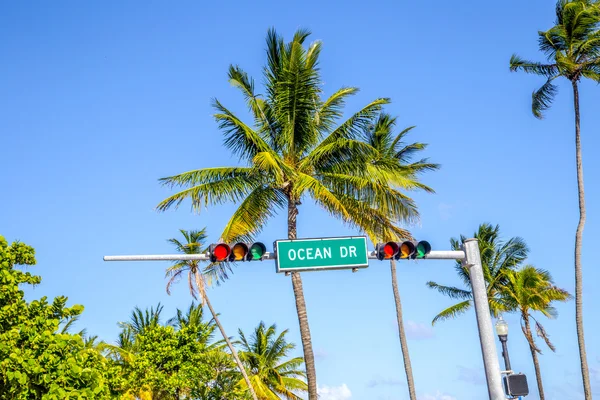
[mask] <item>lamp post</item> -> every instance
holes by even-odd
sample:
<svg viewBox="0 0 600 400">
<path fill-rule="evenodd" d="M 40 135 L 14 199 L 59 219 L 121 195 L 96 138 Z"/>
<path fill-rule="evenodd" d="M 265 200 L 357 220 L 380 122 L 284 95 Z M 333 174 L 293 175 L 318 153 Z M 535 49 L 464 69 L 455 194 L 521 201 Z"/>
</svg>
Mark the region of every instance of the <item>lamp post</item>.
<svg viewBox="0 0 600 400">
<path fill-rule="evenodd" d="M 508 333 L 508 325 L 501 315 L 495 325 L 496 332 L 502 345 L 502 354 L 505 365 L 505 371 L 501 371 L 505 375 L 503 379 L 505 391 L 509 399 L 522 398 L 519 396 L 526 396 L 529 394 L 529 390 L 526 376 L 522 373 L 516 374 L 512 371 L 507 347 Z"/>
<path fill-rule="evenodd" d="M 507 345 L 508 335 L 508 325 L 501 315 L 495 325 L 496 332 L 502 345 L 502 355 L 504 359 L 505 367 L 505 371 L 511 371 L 510 359 L 509 358 Z"/>
</svg>

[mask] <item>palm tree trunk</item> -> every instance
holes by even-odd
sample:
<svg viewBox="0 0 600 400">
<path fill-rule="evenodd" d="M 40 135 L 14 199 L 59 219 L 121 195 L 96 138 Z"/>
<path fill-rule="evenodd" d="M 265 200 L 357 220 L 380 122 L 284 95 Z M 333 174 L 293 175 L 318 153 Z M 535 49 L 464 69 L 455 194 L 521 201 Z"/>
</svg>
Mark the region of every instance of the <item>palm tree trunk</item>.
<svg viewBox="0 0 600 400">
<path fill-rule="evenodd" d="M 533 338 L 530 326 L 529 319 L 529 315 L 523 315 L 522 317 L 525 323 L 526 336 L 528 341 L 533 360 L 535 370 L 536 378 L 540 400 L 545 400 L 540 368 L 540 367 L 537 355 L 537 351 L 535 346 L 533 342 Z"/>
<path fill-rule="evenodd" d="M 402 309 L 401 300 L 397 284 L 396 267 L 395 260 L 391 259 L 390 263 L 392 279 L 392 285 L 396 308 L 397 320 L 399 331 L 399 335 L 405 371 L 406 374 L 410 400 L 417 400 L 416 396 L 411 363 L 409 355 L 408 345 L 406 339 L 403 322 Z"/>
<path fill-rule="evenodd" d="M 307 379 L 309 400 L 318 400 L 315 363 L 311 337 L 301 278 L 300 273 L 296 272 L 292 272 L 292 282 L 295 299 L 298 318 L 299 322 Z M 288 198 L 288 239 L 297 239 L 297 232 L 296 227 L 298 210 L 294 199 Z"/>
<path fill-rule="evenodd" d="M 221 333 L 227 344 L 238 367 L 247 385 L 253 400 L 259 400 L 255 392 L 251 382 L 241 361 L 234 346 L 232 344 L 225 332 L 225 331 L 219 320 L 217 315 L 212 306 L 210 302 L 207 293 L 204 294 L 204 299 Z M 202 283 L 199 278 L 198 273 L 194 273 L 196 283 L 200 289 Z"/>
<path fill-rule="evenodd" d="M 580 215 L 575 238 L 575 294 L 576 316 L 576 325 L 577 333 L 585 400 L 591 400 L 592 397 L 584 336 L 582 300 L 582 276 L 581 257 L 582 237 L 586 216 L 584 192 L 584 184 L 582 160 L 580 136 L 580 120 L 579 99 L 578 84 L 575 79 L 572 83 L 574 95 L 575 121 L 576 151 L 577 178 L 578 188 L 579 210 Z"/>
</svg>

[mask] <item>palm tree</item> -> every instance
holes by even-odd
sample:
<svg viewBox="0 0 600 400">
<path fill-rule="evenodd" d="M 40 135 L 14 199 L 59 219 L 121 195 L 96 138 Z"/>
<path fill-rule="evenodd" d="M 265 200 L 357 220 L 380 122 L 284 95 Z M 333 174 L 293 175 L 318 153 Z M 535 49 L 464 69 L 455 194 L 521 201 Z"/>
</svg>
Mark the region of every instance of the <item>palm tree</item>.
<svg viewBox="0 0 600 400">
<path fill-rule="evenodd" d="M 231 342 L 219 320 L 218 315 L 213 308 L 210 302 L 206 291 L 207 277 L 210 283 L 211 274 L 210 276 L 211 266 L 204 269 L 210 273 L 206 275 L 200 269 L 200 260 L 182 260 L 176 262 L 166 270 L 166 275 L 170 278 L 167 284 L 167 293 L 170 294 L 171 287 L 183 274 L 187 272 L 189 289 L 192 296 L 197 299 L 197 293 L 200 295 L 201 303 L 207 305 L 211 313 L 213 318 L 229 348 L 234 359 L 245 381 L 253 399 L 258 400 L 255 391 L 235 348 Z M 206 229 L 189 231 L 180 230 L 185 239 L 185 243 L 180 242 L 178 239 L 172 238 L 168 241 L 175 245 L 177 252 L 187 254 L 200 254 L 206 251 L 205 241 L 207 238 Z M 190 311 L 187 316 L 187 319 L 201 317 L 201 315 L 195 315 Z M 180 325 L 184 317 L 178 314 Z"/>
<path fill-rule="evenodd" d="M 396 123 L 396 118 L 384 113 L 381 113 L 372 129 L 367 129 L 366 140 L 376 151 L 375 157 L 372 162 L 376 165 L 381 164 L 389 166 L 389 170 L 397 169 L 396 173 L 390 173 L 389 180 L 391 185 L 406 190 L 420 189 L 429 192 L 434 192 L 431 188 L 420 183 L 418 179 L 418 173 L 439 168 L 438 164 L 433 164 L 424 159 L 411 163 L 412 156 L 419 151 L 423 150 L 428 146 L 423 143 L 404 144 L 403 140 L 414 127 L 406 128 L 396 135 L 393 133 Z M 408 346 L 405 334 L 402 313 L 401 299 L 398 288 L 395 259 L 390 259 L 390 265 L 393 291 L 395 302 L 400 342 L 410 399 L 417 400 Z M 389 237 L 378 238 L 374 243 L 380 240 L 385 241 L 396 239 L 391 231 Z M 410 235 L 407 231 L 404 236 L 398 239 L 411 239 Z M 417 217 L 416 209 L 410 216 Z"/>
<path fill-rule="evenodd" d="M 260 400 L 277 400 L 283 397 L 290 400 L 302 400 L 295 392 L 306 392 L 308 388 L 307 383 L 298 377 L 306 377 L 305 371 L 301 369 L 303 362 L 302 357 L 287 359 L 288 353 L 296 347 L 293 343 L 288 343 L 285 339 L 288 329 L 278 334 L 275 324 L 268 327 L 261 321 L 248 341 L 241 328 L 239 332 L 242 349 L 240 356 L 249 369 L 254 387 Z"/>
<path fill-rule="evenodd" d="M 543 326 L 531 313 L 536 310 L 549 318 L 557 317 L 556 309 L 551 304 L 556 301 L 564 302 L 572 298 L 568 292 L 555 286 L 549 272 L 541 269 L 537 269 L 529 264 L 519 270 L 505 270 L 506 281 L 501 288 L 501 294 L 506 300 L 509 309 L 518 310 L 521 316 L 522 329 L 530 348 L 534 364 L 540 400 L 544 400 L 544 393 L 537 354 L 542 352 L 536 345 L 532 332 L 530 319 L 534 321 L 537 335 L 541 337 L 552 351 L 556 351 Z"/>
<path fill-rule="evenodd" d="M 195 327 L 198 333 L 197 341 L 205 345 L 209 349 L 217 348 L 222 344 L 219 342 L 208 344 L 212 339 L 216 327 L 216 323 L 214 319 L 207 321 L 204 320 L 204 310 L 202 304 L 196 305 L 193 301 L 185 312 L 177 308 L 176 316 L 168 320 L 167 324 L 173 326 L 176 330 L 180 330 L 185 327 Z"/>
<path fill-rule="evenodd" d="M 548 64 L 523 60 L 515 54 L 510 58 L 510 71 L 520 71 L 542 76 L 547 79 L 540 89 L 532 93 L 532 109 L 534 116 L 541 119 L 544 111 L 550 107 L 557 90 L 554 80 L 561 77 L 566 78 L 571 84 L 574 97 L 575 123 L 575 140 L 579 209 L 579 219 L 575 239 L 575 296 L 577 332 L 585 399 L 591 399 L 591 389 L 583 329 L 581 252 L 583 231 L 586 218 L 583 172 L 580 135 L 579 82 L 584 77 L 600 83 L 600 3 L 595 0 L 577 0 L 573 1 L 559 0 L 556 6 L 556 25 L 545 32 L 539 32 L 539 48 L 547 56 Z"/>
<path fill-rule="evenodd" d="M 288 44 L 273 30 L 267 34 L 267 64 L 265 68 L 265 95 L 255 93 L 254 81 L 239 67 L 231 66 L 229 70 L 230 82 L 242 92 L 252 116 L 254 127 L 247 125 L 218 101 L 213 101 L 217 112 L 215 117 L 224 135 L 224 143 L 247 166 L 207 168 L 191 171 L 161 179 L 163 184 L 185 188 L 159 203 L 158 210 L 164 210 L 179 205 L 184 199 L 191 199 L 193 210 L 199 210 L 204 206 L 229 202 L 241 202 L 226 226 L 221 236 L 223 241 L 251 240 L 280 209 L 287 209 L 288 239 L 296 239 L 298 209 L 305 197 L 309 196 L 324 209 L 350 226 L 358 228 L 373 237 L 385 237 L 384 231 L 393 231 L 400 235 L 405 231 L 393 226 L 393 222 L 416 210 L 413 201 L 388 185 L 390 171 L 386 165 L 368 165 L 376 151 L 362 139 L 361 133 L 372 124 L 382 107 L 390 101 L 384 98 L 376 99 L 338 125 L 347 98 L 357 93 L 357 88 L 342 88 L 326 99 L 322 98 L 320 74 L 317 65 L 322 43 L 316 42 L 305 48 L 304 43 L 309 35 L 308 31 L 298 30 Z M 317 391 L 315 362 L 301 277 L 299 273 L 293 272 L 291 277 L 299 323 L 307 375 L 309 399 L 317 400 Z"/>
<path fill-rule="evenodd" d="M 505 271 L 514 269 L 521 265 L 526 258 L 529 250 L 524 240 L 519 237 L 514 237 L 505 242 L 500 239 L 500 229 L 498 224 L 494 228 L 491 224 L 485 223 L 480 225 L 474 236 L 478 241 L 490 310 L 491 314 L 496 317 L 503 312 L 510 310 L 503 297 L 501 289 L 506 282 Z M 438 321 L 453 318 L 467 311 L 472 305 L 472 294 L 468 268 L 457 261 L 455 268 L 466 289 L 449 286 L 444 286 L 431 281 L 427 282 L 428 286 L 453 299 L 462 301 L 443 310 L 433 319 L 432 325 Z M 460 241 L 454 238 L 451 239 L 451 246 L 453 250 L 459 250 L 462 242 L 467 239 L 461 235 Z"/>
</svg>

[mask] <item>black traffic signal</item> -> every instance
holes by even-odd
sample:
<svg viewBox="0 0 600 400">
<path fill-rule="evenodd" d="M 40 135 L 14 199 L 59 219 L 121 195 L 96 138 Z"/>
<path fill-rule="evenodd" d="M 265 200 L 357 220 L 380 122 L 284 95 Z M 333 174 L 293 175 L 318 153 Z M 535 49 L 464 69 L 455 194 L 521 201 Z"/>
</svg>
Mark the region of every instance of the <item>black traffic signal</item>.
<svg viewBox="0 0 600 400">
<path fill-rule="evenodd" d="M 256 261 L 263 260 L 264 256 L 266 253 L 266 247 L 263 243 L 257 242 L 249 244 L 239 242 L 231 246 L 225 243 L 211 244 L 208 251 L 210 260 L 212 262 L 235 261 Z"/>
<path fill-rule="evenodd" d="M 376 256 L 379 260 L 392 259 L 417 259 L 426 258 L 424 257 L 431 252 L 431 245 L 426 241 L 420 241 L 416 242 L 408 241 L 402 242 L 392 242 L 380 243 L 376 245 Z"/>
</svg>

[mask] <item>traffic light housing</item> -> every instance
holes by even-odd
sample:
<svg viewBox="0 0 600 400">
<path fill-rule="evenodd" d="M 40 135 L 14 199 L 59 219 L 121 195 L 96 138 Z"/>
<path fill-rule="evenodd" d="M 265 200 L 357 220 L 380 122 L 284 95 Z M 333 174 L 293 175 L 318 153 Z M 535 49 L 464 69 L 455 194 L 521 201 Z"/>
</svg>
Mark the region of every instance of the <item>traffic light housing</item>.
<svg viewBox="0 0 600 400">
<path fill-rule="evenodd" d="M 379 260 L 394 259 L 418 259 L 425 258 L 427 254 L 429 254 L 431 250 L 431 245 L 426 241 L 406 241 L 402 242 L 392 242 L 380 243 L 376 245 L 376 256 Z"/>
<path fill-rule="evenodd" d="M 258 261 L 263 260 L 266 253 L 266 246 L 260 242 L 248 243 L 238 242 L 231 246 L 225 243 L 211 244 L 209 247 L 209 257 L 211 262 L 219 262 L 230 261 L 234 262 L 241 261 Z"/>
</svg>

